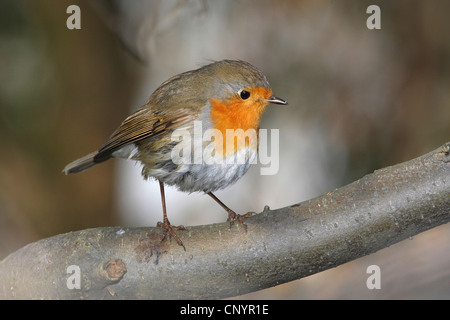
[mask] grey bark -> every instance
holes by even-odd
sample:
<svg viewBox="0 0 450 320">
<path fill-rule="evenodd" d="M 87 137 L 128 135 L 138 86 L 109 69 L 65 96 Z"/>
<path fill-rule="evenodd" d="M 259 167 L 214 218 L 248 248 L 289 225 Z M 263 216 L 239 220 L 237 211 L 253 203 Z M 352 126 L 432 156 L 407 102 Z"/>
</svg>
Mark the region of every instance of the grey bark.
<svg viewBox="0 0 450 320">
<path fill-rule="evenodd" d="M 59 235 L 32 243 L 6 257 L 0 264 L 0 299 L 11 299 L 215 299 L 234 296 L 270 287 L 317 273 L 369 254 L 436 226 L 450 222 L 450 142 L 434 151 L 412 160 L 376 171 L 348 185 L 311 200 L 272 211 L 267 206 L 263 212 L 246 219 L 247 232 L 236 222 L 231 229 L 228 223 L 189 227 L 178 234 L 186 247 L 186 251 L 173 240 L 161 241 L 162 229 L 153 227 L 132 228 L 108 227 L 83 230 Z M 80 288 L 69 289 L 76 274 L 67 271 L 72 264 L 80 268 Z"/>
</svg>

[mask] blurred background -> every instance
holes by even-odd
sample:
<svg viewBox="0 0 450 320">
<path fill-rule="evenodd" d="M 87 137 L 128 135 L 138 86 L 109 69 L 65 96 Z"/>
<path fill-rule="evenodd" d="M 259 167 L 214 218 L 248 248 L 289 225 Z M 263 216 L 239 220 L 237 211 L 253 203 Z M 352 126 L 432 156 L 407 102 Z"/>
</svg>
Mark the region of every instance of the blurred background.
<svg viewBox="0 0 450 320">
<path fill-rule="evenodd" d="M 142 181 L 139 164 L 115 159 L 77 175 L 64 176 L 61 171 L 67 163 L 97 149 L 128 114 L 140 107 L 158 85 L 173 75 L 225 58 L 247 60 L 265 72 L 275 94 L 289 102 L 288 106 L 271 105 L 264 114 L 261 128 L 280 130 L 280 165 L 277 175 L 261 176 L 259 165 L 254 165 L 239 182 L 216 195 L 237 212 L 262 211 L 265 205 L 278 208 L 309 199 L 358 179 L 374 170 L 408 160 L 433 150 L 450 140 L 450 38 L 450 1 L 315 1 L 297 0 L 257 1 L 169 0 L 151 1 L 1 0 L 0 8 L 0 259 L 30 242 L 69 231 L 111 225 L 134 226 L 155 225 L 162 215 L 158 183 Z M 313 276 L 240 297 L 249 299 L 450 299 L 450 227 L 447 223 L 378 252 Z M 210 197 L 200 194 L 188 195 L 166 187 L 168 214 L 172 224 L 188 226 L 226 221 L 226 214 Z M 381 290 L 368 290 L 366 268 L 373 263 L 381 267 Z M 374 3 L 381 8 L 381 30 L 368 30 L 366 8 Z M 81 9 L 81 30 L 68 30 L 66 8 L 74 3 Z"/>
</svg>

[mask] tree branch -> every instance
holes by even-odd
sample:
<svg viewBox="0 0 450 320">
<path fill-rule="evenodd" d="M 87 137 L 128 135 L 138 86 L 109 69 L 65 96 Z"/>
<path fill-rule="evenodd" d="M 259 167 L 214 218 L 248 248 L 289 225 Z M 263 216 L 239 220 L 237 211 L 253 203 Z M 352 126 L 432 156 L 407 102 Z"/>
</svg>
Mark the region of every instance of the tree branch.
<svg viewBox="0 0 450 320">
<path fill-rule="evenodd" d="M 7 299 L 82 299 L 110 298 L 115 299 L 150 299 L 203 298 L 214 299 L 234 296 L 270 287 L 319 272 L 369 254 L 436 226 L 446 223 L 450 220 L 450 142 L 432 152 L 407 162 L 376 171 L 348 185 L 311 200 L 276 210 L 265 209 L 262 213 L 246 219 L 248 230 L 246 234 L 239 223 L 230 228 L 228 223 L 189 227 L 178 233 L 186 247 L 186 251 L 174 241 L 161 241 L 162 229 L 153 227 L 137 228 L 108 227 L 84 230 L 55 236 L 32 243 L 6 257 L 0 264 L 0 299 Z M 80 289 L 69 289 L 66 282 L 74 280 L 68 269 L 72 264 L 80 268 Z"/>
</svg>

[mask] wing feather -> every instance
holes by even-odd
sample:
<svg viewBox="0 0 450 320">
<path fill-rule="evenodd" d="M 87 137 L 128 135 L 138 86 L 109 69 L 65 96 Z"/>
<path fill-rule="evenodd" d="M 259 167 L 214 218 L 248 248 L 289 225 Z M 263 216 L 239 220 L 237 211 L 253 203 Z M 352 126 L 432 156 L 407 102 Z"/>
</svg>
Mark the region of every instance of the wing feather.
<svg viewBox="0 0 450 320">
<path fill-rule="evenodd" d="M 170 130 L 175 129 L 195 119 L 198 115 L 192 112 L 192 110 L 179 108 L 171 112 L 156 112 L 148 108 L 142 108 L 137 111 L 126 118 L 111 136 L 107 142 L 99 148 L 98 153 L 95 157 L 95 161 L 100 161 L 106 158 L 109 158 L 114 151 L 125 145 L 143 140 L 152 137 L 160 135 Z"/>
</svg>

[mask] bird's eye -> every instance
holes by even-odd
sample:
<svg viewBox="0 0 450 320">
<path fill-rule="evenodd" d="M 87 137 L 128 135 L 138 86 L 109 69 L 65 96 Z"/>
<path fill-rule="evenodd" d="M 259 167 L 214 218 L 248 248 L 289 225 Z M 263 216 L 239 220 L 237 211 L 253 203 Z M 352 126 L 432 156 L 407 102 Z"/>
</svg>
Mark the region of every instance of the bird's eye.
<svg viewBox="0 0 450 320">
<path fill-rule="evenodd" d="M 240 97 L 244 100 L 248 99 L 250 96 L 250 92 L 249 92 L 245 90 L 241 90 L 239 93 Z"/>
</svg>

